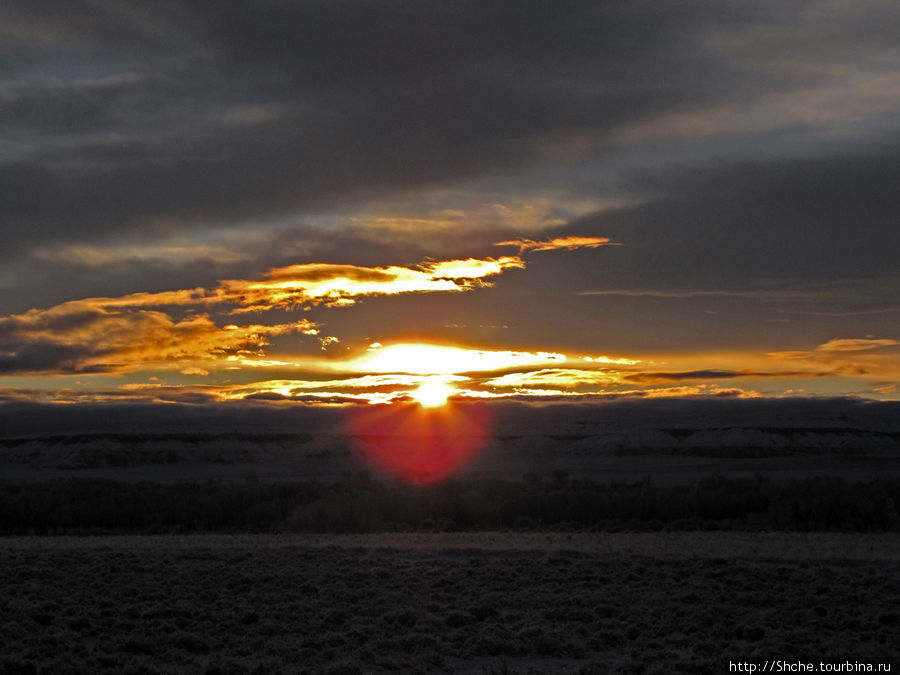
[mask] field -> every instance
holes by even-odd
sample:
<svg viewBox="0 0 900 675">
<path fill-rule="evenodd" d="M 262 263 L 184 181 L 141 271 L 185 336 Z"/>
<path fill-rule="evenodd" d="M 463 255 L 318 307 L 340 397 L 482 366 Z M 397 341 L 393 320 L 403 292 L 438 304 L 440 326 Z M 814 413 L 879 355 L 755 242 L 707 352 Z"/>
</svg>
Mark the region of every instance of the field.
<svg viewBox="0 0 900 675">
<path fill-rule="evenodd" d="M 618 673 L 733 673 L 732 664 L 763 666 L 765 662 L 842 664 L 842 672 L 868 672 L 858 665 L 900 663 L 900 435 L 893 412 L 842 402 L 828 414 L 802 401 L 772 412 L 766 403 L 691 403 L 687 411 L 671 402 L 641 406 L 501 408 L 481 454 L 456 475 L 432 485 L 406 485 L 368 465 L 351 438 L 339 433 L 335 411 L 316 412 L 298 431 L 256 410 L 239 432 L 194 431 L 196 419 L 184 418 L 153 434 L 131 434 L 128 417 L 104 416 L 123 427 L 58 436 L 43 430 L 43 417 L 9 417 L 8 438 L 0 441 L 0 673 L 6 673 Z"/>
<path fill-rule="evenodd" d="M 729 672 L 729 663 L 774 660 L 844 663 L 896 663 L 900 655 L 900 536 L 892 534 L 690 532 L 672 533 L 499 533 L 481 532 L 336 535 L 213 535 L 85 537 L 13 537 L 0 539 L 0 672 L 259 672 L 636 673 Z"/>
</svg>

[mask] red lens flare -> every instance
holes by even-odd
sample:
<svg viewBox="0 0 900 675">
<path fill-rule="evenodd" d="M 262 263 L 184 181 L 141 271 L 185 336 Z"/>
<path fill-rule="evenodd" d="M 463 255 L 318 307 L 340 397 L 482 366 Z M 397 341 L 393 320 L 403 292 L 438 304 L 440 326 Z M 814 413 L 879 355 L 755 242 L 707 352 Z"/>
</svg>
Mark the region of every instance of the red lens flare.
<svg viewBox="0 0 900 675">
<path fill-rule="evenodd" d="M 442 480 L 466 464 L 483 446 L 488 426 L 486 406 L 459 404 L 452 401 L 438 407 L 429 407 L 414 403 L 399 403 L 360 408 L 350 411 L 348 425 L 360 449 L 369 461 L 377 467 L 408 482 L 424 484 Z"/>
</svg>

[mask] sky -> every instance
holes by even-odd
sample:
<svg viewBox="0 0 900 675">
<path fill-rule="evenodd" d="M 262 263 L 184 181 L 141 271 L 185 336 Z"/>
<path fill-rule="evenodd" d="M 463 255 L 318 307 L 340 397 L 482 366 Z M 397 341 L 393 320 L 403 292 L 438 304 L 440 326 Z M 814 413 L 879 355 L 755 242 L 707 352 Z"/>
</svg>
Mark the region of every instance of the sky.
<svg viewBox="0 0 900 675">
<path fill-rule="evenodd" d="M 633 398 L 860 397 L 877 400 L 900 399 L 900 6 L 893 0 L 621 2 L 388 2 L 5 0 L 0 15 L 0 401 L 77 405 L 123 403 L 367 405 L 433 398 L 562 402 Z"/>
</svg>

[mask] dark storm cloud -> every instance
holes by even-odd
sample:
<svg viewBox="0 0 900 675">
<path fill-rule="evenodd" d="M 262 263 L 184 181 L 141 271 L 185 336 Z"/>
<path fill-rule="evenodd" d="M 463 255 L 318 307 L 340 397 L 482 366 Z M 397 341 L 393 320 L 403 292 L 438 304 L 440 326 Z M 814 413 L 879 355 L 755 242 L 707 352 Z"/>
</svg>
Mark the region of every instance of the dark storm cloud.
<svg viewBox="0 0 900 675">
<path fill-rule="evenodd" d="M 837 334 L 872 334 L 879 338 L 895 338 L 900 283 L 896 253 L 900 248 L 900 229 L 895 225 L 900 208 L 900 146 L 894 143 L 874 147 L 862 147 L 827 156 L 736 161 L 716 160 L 631 173 L 628 184 L 649 195 L 645 203 L 588 216 L 558 229 L 559 234 L 608 237 L 623 245 L 596 253 L 578 252 L 566 257 L 548 255 L 535 261 L 513 290 L 501 284 L 484 302 L 483 313 L 470 308 L 473 322 L 487 317 L 491 307 L 513 307 L 524 293 L 542 308 L 542 321 L 533 323 L 533 345 L 559 338 L 559 327 L 577 315 L 580 329 L 564 337 L 583 349 L 600 343 L 609 350 L 664 349 L 677 345 L 700 347 L 822 342 Z M 504 309 L 494 312 L 495 322 L 517 327 L 517 316 Z M 765 321 L 784 321 L 778 327 Z"/>
<path fill-rule="evenodd" d="M 750 288 L 738 286 L 739 282 L 779 279 L 833 281 L 897 275 L 895 250 L 900 249 L 900 230 L 894 225 L 900 204 L 900 146 L 896 143 L 843 155 L 808 159 L 775 159 L 746 162 L 709 162 L 703 165 L 633 175 L 632 182 L 656 196 L 651 201 L 633 209 L 586 219 L 582 227 L 568 228 L 592 233 L 601 232 L 627 245 L 609 260 L 609 275 L 617 277 L 617 288 L 678 293 L 679 287 L 659 287 L 655 283 L 676 281 L 689 291 L 697 285 L 716 293 L 731 289 L 746 293 L 779 290 L 783 297 L 772 295 L 760 299 L 791 301 L 791 293 L 783 289 Z M 824 290 L 795 288 L 795 301 Z M 626 278 L 635 286 L 621 285 Z M 644 264 L 636 264 L 639 255 Z"/>
<path fill-rule="evenodd" d="M 877 177 L 878 170 L 866 171 L 867 160 L 859 158 L 843 168 L 836 160 L 825 169 L 813 162 L 773 161 L 764 163 L 708 166 L 687 181 L 673 172 L 656 176 L 657 200 L 614 212 L 590 216 L 559 229 L 558 233 L 609 237 L 623 246 L 536 257 L 515 284 L 500 282 L 489 292 L 464 298 L 435 298 L 428 306 L 413 297 L 391 316 L 441 315 L 448 324 L 509 326 L 481 337 L 520 346 L 557 345 L 562 349 L 606 350 L 617 355 L 670 349 L 753 348 L 763 351 L 820 344 L 837 335 L 896 338 L 900 291 L 895 251 L 900 250 L 900 232 L 894 223 L 898 193 L 885 181 L 866 182 L 867 175 Z M 374 314 L 375 308 L 364 308 L 369 334 L 383 340 L 393 328 Z M 537 320 L 523 315 L 523 297 L 530 308 L 540 308 Z M 449 340 L 464 333 L 447 329 L 443 331 Z M 766 189 L 781 198 L 766 200 Z"/>
<path fill-rule="evenodd" d="M 647 348 L 666 340 L 678 345 L 748 340 L 773 332 L 758 317 L 809 317 L 832 321 L 819 332 L 783 333 L 769 347 L 817 344 L 836 334 L 893 336 L 900 283 L 896 275 L 898 182 L 900 167 L 896 112 L 900 107 L 895 46 L 900 14 L 894 2 L 580 2 L 146 2 L 9 0 L 0 7 L 0 227 L 2 315 L 87 297 L 210 286 L 220 279 L 255 278 L 267 269 L 312 261 L 332 264 L 405 265 L 429 255 L 485 256 L 494 241 L 550 236 L 608 237 L 622 247 L 541 259 L 513 284 L 463 298 L 396 299 L 389 314 L 374 303 L 326 322 L 349 322 L 343 334 L 423 333 L 458 339 L 434 323 L 510 326 L 475 336 L 493 344 L 514 334 L 523 348 L 567 339 L 580 347 Z M 370 199 L 406 204 L 412 216 L 456 204 L 424 205 L 423 189 L 451 192 L 462 184 L 490 203 L 560 188 L 574 199 L 625 196 L 628 207 L 596 213 L 555 231 L 393 233 L 337 220 L 316 222 L 315 209 L 332 208 L 344 215 L 365 213 Z M 208 231 L 228 226 L 257 238 L 228 240 L 220 248 L 242 253 L 230 258 L 210 243 Z M 543 311 L 540 322 L 522 317 L 524 293 Z M 159 244 L 178 238 L 195 253 L 179 257 Z M 81 244 L 107 249 L 101 260 L 65 247 Z M 750 327 L 722 314 L 726 304 L 739 306 Z M 622 296 L 572 296 L 572 290 L 622 292 Z M 840 321 L 861 315 L 860 330 L 846 331 Z M 647 307 L 661 328 L 649 330 Z"/>
<path fill-rule="evenodd" d="M 646 383 L 668 382 L 690 380 L 715 380 L 739 378 L 784 378 L 795 377 L 808 378 L 827 377 L 835 374 L 830 372 L 810 371 L 784 371 L 760 372 L 749 370 L 697 370 L 695 371 L 673 372 L 647 372 L 623 374 L 622 379 L 629 382 Z"/>
<path fill-rule="evenodd" d="M 604 138 L 616 127 L 667 112 L 686 111 L 760 90 L 789 86 L 714 57 L 705 41 L 708 36 L 783 19 L 797 8 L 759 10 L 751 3 L 714 3 L 664 8 L 657 4 L 537 3 L 128 3 L 11 3 L 1 17 L 7 35 L 3 125 L 12 130 L 10 148 L 0 166 L 0 204 L 7 251 L 57 239 L 80 240 L 142 228 L 163 231 L 194 227 L 198 217 L 229 221 L 282 214 L 297 208 L 434 183 L 544 159 L 556 136 L 591 134 Z"/>
</svg>

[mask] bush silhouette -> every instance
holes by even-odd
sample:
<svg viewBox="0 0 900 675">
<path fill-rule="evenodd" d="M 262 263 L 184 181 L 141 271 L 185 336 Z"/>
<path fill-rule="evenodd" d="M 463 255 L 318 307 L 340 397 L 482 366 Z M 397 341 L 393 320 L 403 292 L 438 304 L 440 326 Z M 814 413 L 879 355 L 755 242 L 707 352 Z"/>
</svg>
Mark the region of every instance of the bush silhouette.
<svg viewBox="0 0 900 675">
<path fill-rule="evenodd" d="M 900 479 L 892 476 L 857 482 L 835 477 L 812 477 L 779 483 L 763 477 L 732 479 L 712 475 L 693 485 L 653 485 L 650 481 L 598 483 L 588 479 L 573 479 L 558 472 L 546 478 L 530 474 L 517 481 L 473 476 L 426 487 L 379 481 L 364 473 L 330 484 L 313 481 L 263 485 L 255 481 L 162 484 L 148 482 L 130 483 L 99 479 L 69 479 L 39 482 L 0 482 L 0 534 L 49 534 L 107 532 L 363 532 L 409 530 L 509 529 L 674 530 L 733 529 L 807 531 L 900 531 Z"/>
</svg>

